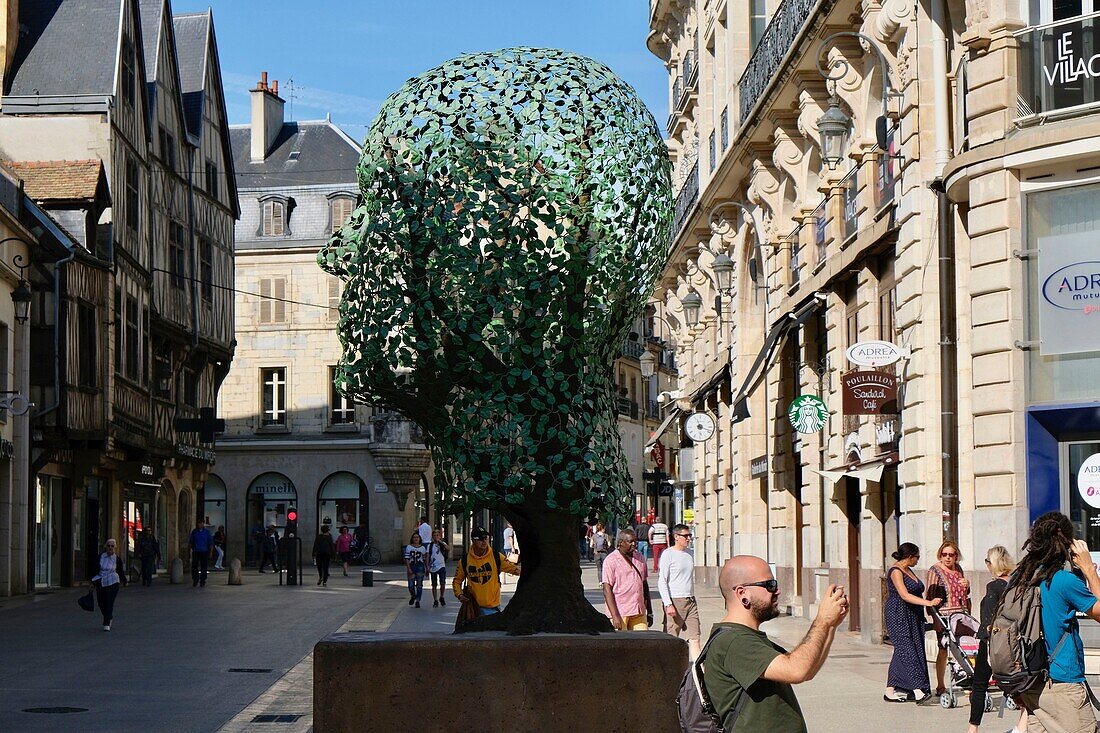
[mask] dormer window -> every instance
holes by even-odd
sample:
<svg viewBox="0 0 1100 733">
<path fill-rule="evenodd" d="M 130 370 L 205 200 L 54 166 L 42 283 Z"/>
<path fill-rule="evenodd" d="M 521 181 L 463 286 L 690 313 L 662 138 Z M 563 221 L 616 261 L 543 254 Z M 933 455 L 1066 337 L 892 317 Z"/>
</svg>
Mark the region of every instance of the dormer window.
<svg viewBox="0 0 1100 733">
<path fill-rule="evenodd" d="M 290 199 L 282 197 L 270 197 L 261 200 L 261 223 L 260 232 L 261 236 L 272 237 L 285 236 L 290 233 L 287 224 Z"/>
<path fill-rule="evenodd" d="M 329 195 L 330 211 L 330 231 L 334 233 L 340 230 L 346 223 L 354 209 L 355 201 L 354 197 L 350 193 L 344 192 L 338 192 Z"/>
</svg>

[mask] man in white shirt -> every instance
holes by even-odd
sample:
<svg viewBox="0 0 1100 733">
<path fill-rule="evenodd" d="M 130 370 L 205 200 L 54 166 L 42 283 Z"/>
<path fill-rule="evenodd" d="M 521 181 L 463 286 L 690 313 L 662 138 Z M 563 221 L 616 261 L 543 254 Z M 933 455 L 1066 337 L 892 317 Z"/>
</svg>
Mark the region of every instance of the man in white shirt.
<svg viewBox="0 0 1100 733">
<path fill-rule="evenodd" d="M 688 640 L 690 659 L 695 660 L 700 652 L 701 627 L 697 604 L 694 595 L 694 557 L 688 549 L 692 536 L 691 530 L 684 524 L 676 524 L 672 529 L 673 544 L 660 555 L 658 575 L 658 588 L 665 609 L 664 632 Z"/>
<path fill-rule="evenodd" d="M 426 547 L 431 543 L 432 537 L 432 530 L 427 516 L 421 516 L 419 524 L 417 528 L 417 531 L 421 538 L 422 544 Z"/>
</svg>

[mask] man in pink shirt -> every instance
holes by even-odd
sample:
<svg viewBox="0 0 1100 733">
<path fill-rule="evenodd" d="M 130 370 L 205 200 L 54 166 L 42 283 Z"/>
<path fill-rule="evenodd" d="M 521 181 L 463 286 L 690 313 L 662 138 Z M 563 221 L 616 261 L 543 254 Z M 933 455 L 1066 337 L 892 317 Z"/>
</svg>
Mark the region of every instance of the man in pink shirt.
<svg viewBox="0 0 1100 733">
<path fill-rule="evenodd" d="M 617 536 L 617 550 L 610 553 L 604 561 L 602 585 L 607 610 L 615 630 L 646 631 L 649 627 L 649 618 L 652 614 L 650 596 L 647 581 L 647 569 L 645 559 L 636 550 L 636 536 L 632 529 L 622 529 Z"/>
</svg>

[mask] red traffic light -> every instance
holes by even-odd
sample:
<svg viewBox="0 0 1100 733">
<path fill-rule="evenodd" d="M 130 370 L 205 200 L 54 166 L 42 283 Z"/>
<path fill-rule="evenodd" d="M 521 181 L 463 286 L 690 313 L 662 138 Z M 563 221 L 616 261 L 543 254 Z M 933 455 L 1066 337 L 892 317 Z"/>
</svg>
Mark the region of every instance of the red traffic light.
<svg viewBox="0 0 1100 733">
<path fill-rule="evenodd" d="M 296 521 L 298 517 L 296 510 L 292 509 L 287 512 L 287 521 Z"/>
</svg>

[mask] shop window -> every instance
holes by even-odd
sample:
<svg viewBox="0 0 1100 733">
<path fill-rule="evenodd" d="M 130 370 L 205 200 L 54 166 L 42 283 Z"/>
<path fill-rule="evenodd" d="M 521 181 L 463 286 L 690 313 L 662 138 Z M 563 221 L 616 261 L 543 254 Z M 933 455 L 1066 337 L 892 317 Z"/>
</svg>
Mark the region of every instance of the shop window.
<svg viewBox="0 0 1100 733">
<path fill-rule="evenodd" d="M 203 517 L 212 534 L 217 528 L 227 526 L 227 490 L 224 481 L 219 477 L 212 474 L 207 477 L 203 489 Z"/>
<path fill-rule="evenodd" d="M 365 503 L 361 499 L 367 495 L 363 488 L 363 484 L 359 477 L 352 473 L 340 472 L 328 477 L 321 485 L 318 497 L 318 529 L 326 524 L 331 527 L 331 532 L 334 537 L 338 534 L 340 527 L 345 526 L 352 530 L 361 520 L 366 518 Z"/>
<path fill-rule="evenodd" d="M 287 425 L 286 398 L 287 384 L 285 367 L 261 369 L 262 395 L 262 402 L 261 425 L 265 427 L 275 427 Z"/>
<path fill-rule="evenodd" d="M 289 478 L 279 473 L 269 472 L 256 477 L 249 486 L 248 497 L 249 526 L 254 534 L 262 538 L 265 528 L 273 526 L 282 534 L 286 524 L 286 514 L 290 507 L 298 508 L 296 488 Z M 250 539 L 257 540 L 256 536 Z"/>
</svg>

